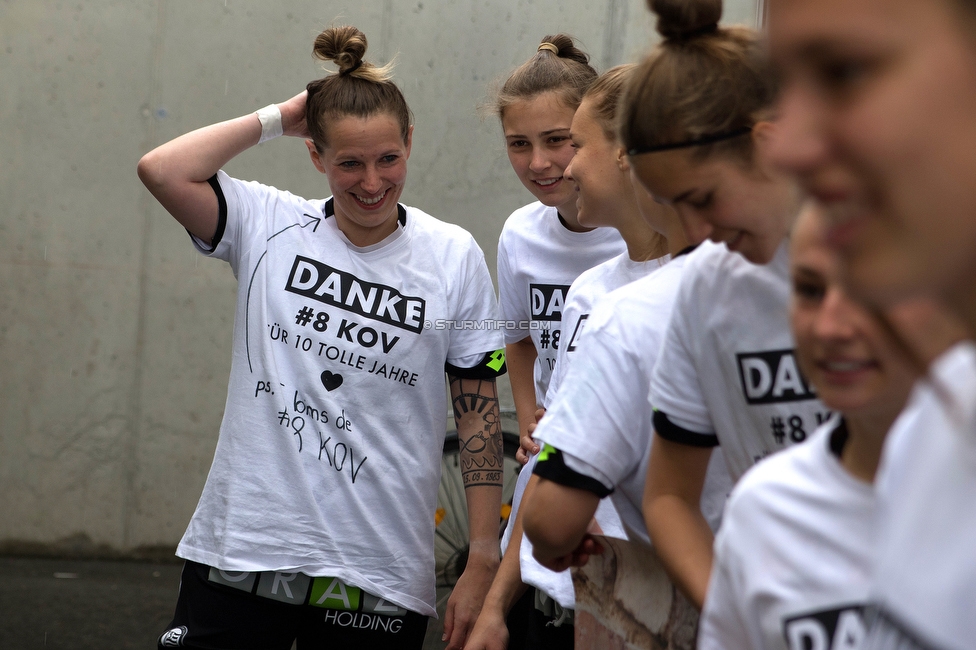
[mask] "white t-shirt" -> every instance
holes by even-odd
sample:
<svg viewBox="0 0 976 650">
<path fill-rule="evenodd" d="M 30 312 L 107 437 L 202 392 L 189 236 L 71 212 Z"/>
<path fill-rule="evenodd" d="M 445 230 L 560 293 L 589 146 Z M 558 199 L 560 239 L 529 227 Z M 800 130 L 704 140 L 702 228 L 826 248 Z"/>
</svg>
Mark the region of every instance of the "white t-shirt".
<svg viewBox="0 0 976 650">
<path fill-rule="evenodd" d="M 801 376 L 793 351 L 794 344 L 788 321 L 788 306 L 790 293 L 788 249 L 784 240 L 769 265 L 755 265 L 722 244 L 704 242 L 689 257 L 651 385 L 650 398 L 655 411 L 655 430 L 667 440 L 697 446 L 721 445 L 729 472 L 734 482 L 756 462 L 790 444 L 802 441 L 827 419 L 829 411 L 817 398 L 806 380 Z"/>
<path fill-rule="evenodd" d="M 976 646 L 976 344 L 967 341 L 952 348 L 931 365 L 928 378 L 917 385 L 908 406 L 892 428 L 885 446 L 877 480 L 878 502 L 878 544 L 871 591 L 872 601 L 879 606 L 885 621 L 869 634 L 868 648 L 906 648 L 929 647 L 959 650 Z"/>
<path fill-rule="evenodd" d="M 413 611 L 434 616 L 434 519 L 447 411 L 444 363 L 464 366 L 465 361 L 501 348 L 504 340 L 496 328 L 439 328 L 436 322 L 496 320 L 498 314 L 490 277 L 480 250 L 468 232 L 401 205 L 399 229 L 381 243 L 365 248 L 354 247 L 339 231 L 324 201 L 309 201 L 265 185 L 235 180 L 220 172 L 213 183 L 227 218 L 211 255 L 229 262 L 239 282 L 232 365 L 224 414 L 213 463 L 202 495 L 177 552 L 180 557 L 230 571 L 299 571 L 312 576 L 331 576 Z M 503 365 L 501 354 L 484 358 L 496 371 Z"/>
<path fill-rule="evenodd" d="M 567 294 L 562 316 L 562 343 L 556 352 L 556 359 L 545 398 L 544 407 L 549 407 L 570 365 L 568 360 L 575 352 L 594 306 L 598 301 L 612 291 L 644 277 L 661 268 L 671 260 L 669 254 L 655 259 L 637 262 L 629 258 L 629 253 L 625 252 L 581 273 L 571 286 Z"/>
<path fill-rule="evenodd" d="M 666 256 L 652 260 L 637 262 L 630 259 L 629 254 L 625 252 L 581 273 L 573 282 L 567 293 L 562 312 L 565 336 L 557 352 L 557 360 L 546 395 L 547 402 L 557 393 L 560 379 L 572 365 L 573 352 L 592 308 L 598 300 L 614 290 L 663 267 L 670 258 Z M 541 565 L 534 558 L 532 545 L 528 537 L 523 535 L 520 547 L 520 567 L 522 583 L 534 586 L 549 595 L 565 608 L 575 608 L 574 588 L 569 570 L 554 572 Z M 610 501 L 602 499 L 594 516 L 606 535 L 626 539 L 626 535 L 619 517 Z M 515 485 L 519 504 L 532 469 L 528 464 L 523 470 L 527 477 Z M 513 509 L 513 516 L 518 511 Z"/>
<path fill-rule="evenodd" d="M 587 321 L 587 332 L 575 353 L 564 383 L 536 433 L 536 438 L 562 452 L 570 469 L 599 482 L 605 491 L 597 494 L 611 493 L 611 498 L 626 528 L 646 543 L 650 543 L 641 508 L 653 429 L 651 407 L 647 399 L 652 373 L 670 316 L 688 254 L 680 254 L 664 266 L 641 279 L 617 289 L 598 302 Z M 702 498 L 703 514 L 716 529 L 731 483 L 719 450 L 713 453 Z"/>
<path fill-rule="evenodd" d="M 855 650 L 866 634 L 861 612 L 866 604 L 874 540 L 874 491 L 871 485 L 854 477 L 842 466 L 839 457 L 848 433 L 837 415 L 821 427 L 803 444 L 794 446 L 753 467 L 740 480 L 729 499 L 722 525 L 715 542 L 715 559 L 700 624 L 698 650 Z"/>
<path fill-rule="evenodd" d="M 506 344 L 515 343 L 530 335 L 538 354 L 534 369 L 537 406 L 542 407 L 562 335 L 560 324 L 567 291 L 580 273 L 626 251 L 626 245 L 614 228 L 599 228 L 586 232 L 573 232 L 561 224 L 556 208 L 534 202 L 517 210 L 507 219 L 499 239 L 497 268 L 500 308 L 504 319 L 521 325 L 517 328 L 505 328 Z"/>
</svg>

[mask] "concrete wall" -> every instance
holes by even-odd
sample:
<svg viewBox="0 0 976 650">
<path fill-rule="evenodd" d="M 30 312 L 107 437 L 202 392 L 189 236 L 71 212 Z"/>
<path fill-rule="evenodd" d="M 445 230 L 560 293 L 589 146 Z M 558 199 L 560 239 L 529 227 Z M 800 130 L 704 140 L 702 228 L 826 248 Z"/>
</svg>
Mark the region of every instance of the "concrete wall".
<svg viewBox="0 0 976 650">
<path fill-rule="evenodd" d="M 578 36 L 600 69 L 637 58 L 652 43 L 652 22 L 642 0 L 397 0 L 313 2 L 305 0 L 157 0 L 149 3 L 114 0 L 0 0 L 0 495 L 0 550 L 45 549 L 134 553 L 177 543 L 197 501 L 211 460 L 225 395 L 236 281 L 225 264 L 198 257 L 184 233 L 152 199 L 135 177 L 135 164 L 142 153 L 182 132 L 289 98 L 322 72 L 310 56 L 312 40 L 322 28 L 339 21 L 355 24 L 370 37 L 369 59 L 380 63 L 399 53 L 397 76 L 417 119 L 405 201 L 472 230 L 493 268 L 498 232 L 510 211 L 532 199 L 510 170 L 495 119 L 479 120 L 476 109 L 490 82 L 532 54 L 542 34 L 564 31 Z M 329 194 L 324 178 L 313 170 L 300 140 L 280 139 L 251 150 L 226 167 L 231 174 L 258 179 L 312 198 Z M 728 21 L 754 23 L 755 0 L 726 1 Z"/>
</svg>

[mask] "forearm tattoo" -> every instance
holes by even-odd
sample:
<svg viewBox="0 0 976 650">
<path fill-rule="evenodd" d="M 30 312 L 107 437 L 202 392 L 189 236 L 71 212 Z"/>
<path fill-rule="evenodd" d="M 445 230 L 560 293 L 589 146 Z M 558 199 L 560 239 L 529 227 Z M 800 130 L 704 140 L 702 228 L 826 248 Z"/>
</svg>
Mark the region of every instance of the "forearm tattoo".
<svg viewBox="0 0 976 650">
<path fill-rule="evenodd" d="M 464 488 L 476 486 L 501 486 L 503 479 L 503 442 L 500 423 L 499 406 L 494 381 L 450 377 L 451 391 L 456 425 L 459 441 L 459 459 Z"/>
</svg>

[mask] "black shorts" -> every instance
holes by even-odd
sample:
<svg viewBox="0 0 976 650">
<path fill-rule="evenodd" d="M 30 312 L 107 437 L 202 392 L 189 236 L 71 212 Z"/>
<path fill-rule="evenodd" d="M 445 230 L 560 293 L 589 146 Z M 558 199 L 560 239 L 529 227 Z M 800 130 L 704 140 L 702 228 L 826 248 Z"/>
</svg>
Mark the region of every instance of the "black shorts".
<svg viewBox="0 0 976 650">
<path fill-rule="evenodd" d="M 575 643 L 574 612 L 563 608 L 550 597 L 538 589 L 534 589 L 533 606 L 529 613 L 525 633 L 524 650 L 573 650 Z"/>
<path fill-rule="evenodd" d="M 551 613 L 547 614 L 536 606 L 537 589 L 529 585 L 525 592 L 511 608 L 506 620 L 509 636 L 508 650 L 573 650 L 575 631 L 573 623 L 565 620 L 565 616 L 555 616 Z"/>
<path fill-rule="evenodd" d="M 295 640 L 299 650 L 314 648 L 401 650 L 421 650 L 429 617 L 408 611 L 331 578 L 315 579 L 299 573 L 254 572 L 221 572 L 208 566 L 187 561 L 183 569 L 179 596 L 173 621 L 158 640 L 158 648 L 192 648 L 214 650 L 290 650 Z"/>
</svg>

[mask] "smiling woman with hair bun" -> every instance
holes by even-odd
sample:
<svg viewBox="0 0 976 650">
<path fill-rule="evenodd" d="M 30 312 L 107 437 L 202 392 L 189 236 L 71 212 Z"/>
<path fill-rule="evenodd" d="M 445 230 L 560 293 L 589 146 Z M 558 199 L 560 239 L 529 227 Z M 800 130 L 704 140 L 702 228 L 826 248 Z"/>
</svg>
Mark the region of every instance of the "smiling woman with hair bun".
<svg viewBox="0 0 976 650">
<path fill-rule="evenodd" d="M 465 568 L 448 603 L 445 625 L 450 649 L 461 649 L 498 566 L 497 528 L 501 493 L 502 443 L 494 378 L 505 371 L 502 335 L 495 329 L 431 329 L 430 322 L 495 322 L 498 317 L 492 282 L 481 251 L 468 232 L 398 202 L 404 187 L 413 134 L 410 110 L 388 71 L 365 60 L 367 37 L 355 27 L 333 27 L 319 34 L 313 54 L 338 67 L 286 102 L 188 133 L 147 153 L 138 164 L 139 176 L 158 201 L 188 231 L 198 252 L 228 262 L 239 281 L 230 382 L 214 459 L 203 493 L 176 554 L 186 561 L 174 618 L 158 647 L 288 650 L 297 640 L 297 647 L 421 649 L 429 616 L 435 615 L 433 516 L 437 499 L 447 406 L 444 387 L 446 369 L 461 447 L 460 462 L 469 512 L 470 548 Z M 311 201 L 271 186 L 231 178 L 220 168 L 247 149 L 281 135 L 304 139 L 314 168 L 326 177 L 332 197 Z"/>
</svg>

